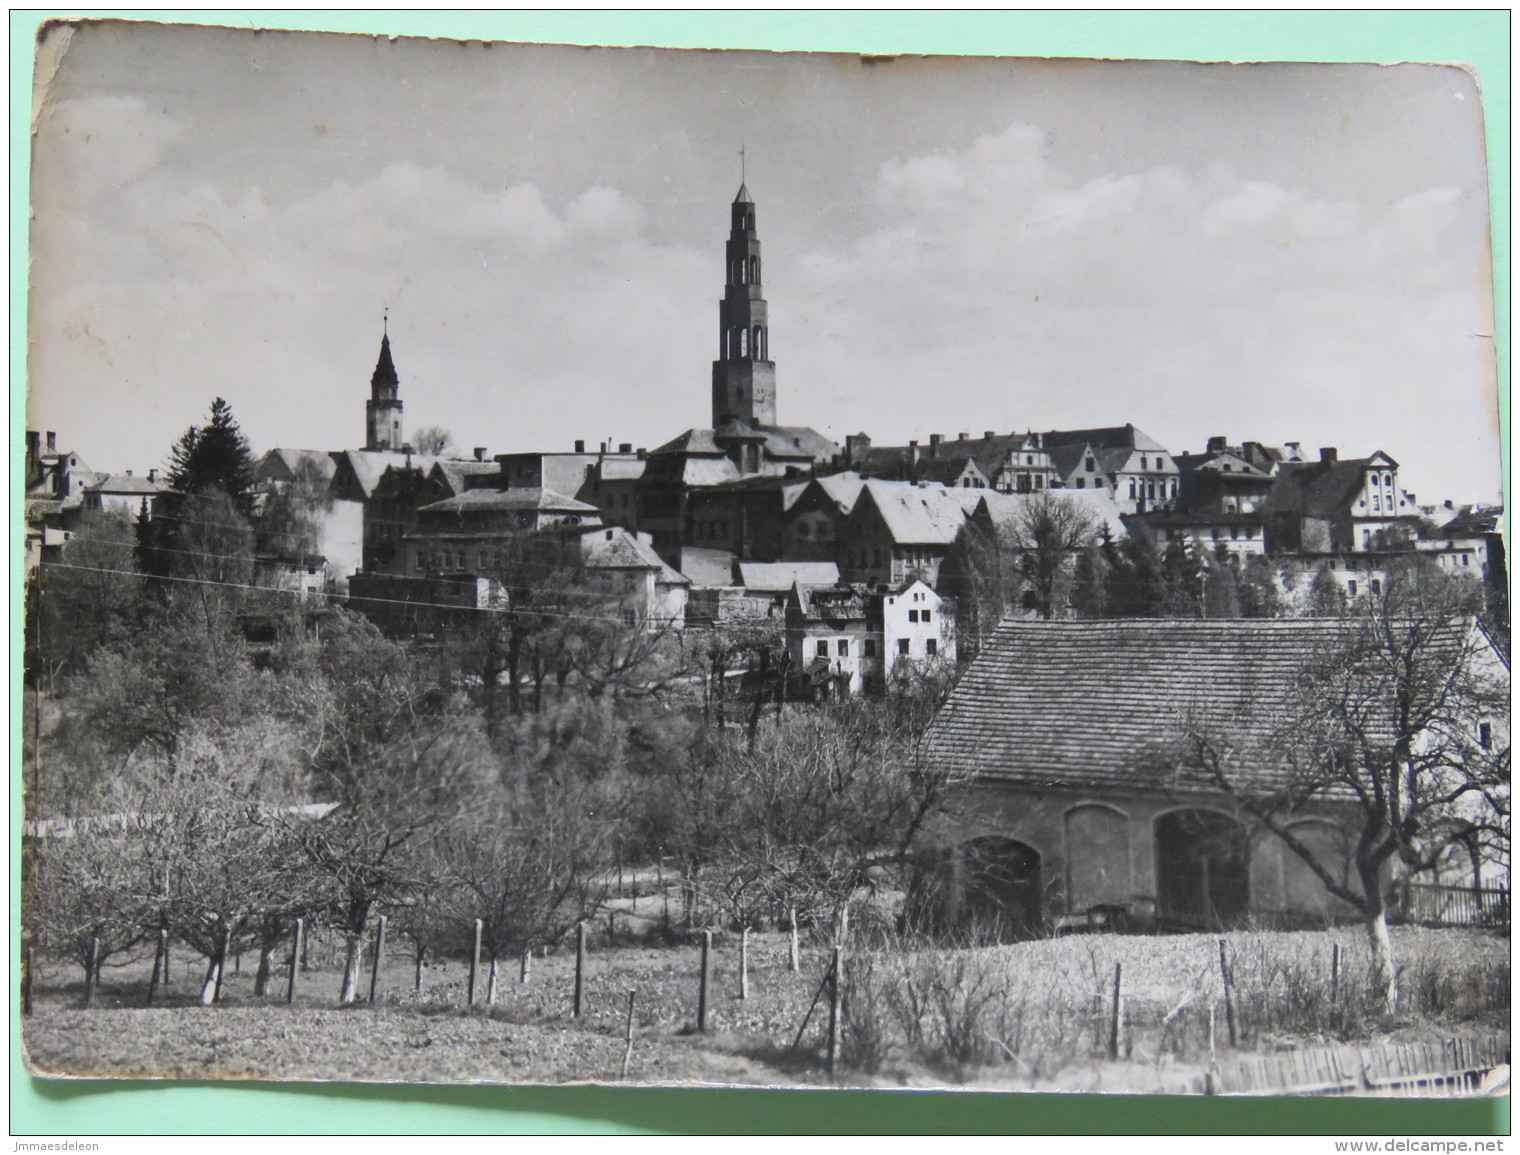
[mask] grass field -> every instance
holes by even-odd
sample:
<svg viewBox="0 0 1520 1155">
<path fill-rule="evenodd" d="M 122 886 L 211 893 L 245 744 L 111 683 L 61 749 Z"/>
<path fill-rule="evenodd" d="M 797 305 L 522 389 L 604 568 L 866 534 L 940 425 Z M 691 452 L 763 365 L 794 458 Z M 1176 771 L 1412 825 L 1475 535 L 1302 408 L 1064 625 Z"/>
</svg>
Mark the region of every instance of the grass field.
<svg viewBox="0 0 1520 1155">
<path fill-rule="evenodd" d="M 375 1006 L 337 1007 L 340 973 L 327 944 L 314 945 L 295 1007 L 284 1004 L 286 970 L 278 967 L 271 1000 L 254 999 L 251 956 L 225 978 L 220 1005 L 195 1006 L 205 962 L 176 954 L 170 990 L 152 1009 L 143 1006 L 150 963 L 139 959 L 106 971 L 94 1008 L 84 1009 L 79 968 L 51 963 L 38 975 L 34 1013 L 22 1029 L 30 1063 L 37 1073 L 149 1077 L 432 1082 L 520 1082 L 617 1081 L 622 1077 L 629 992 L 634 994 L 634 1041 L 627 1074 L 633 1082 L 823 1085 L 827 998 L 820 1000 L 798 1046 L 792 1047 L 828 967 L 828 949 L 804 946 L 800 974 L 788 969 L 786 935 L 751 935 L 750 998 L 739 999 L 737 935 L 716 939 L 707 1034 L 695 1033 L 701 952 L 692 946 L 593 948 L 588 957 L 581 1017 L 572 1017 L 573 950 L 534 958 L 529 982 L 520 983 L 517 958 L 502 962 L 494 1007 L 485 1005 L 486 975 L 478 976 L 478 1006 L 467 1007 L 467 964 L 452 960 L 425 969 L 420 992 L 404 951 L 388 951 Z M 1358 930 L 1171 936 L 1079 936 L 977 950 L 904 952 L 852 949 L 845 992 L 839 1083 L 866 1086 L 966 1086 L 1149 1092 L 1179 1090 L 1233 1052 L 1266 1052 L 1324 1044 L 1508 1032 L 1509 940 L 1481 932 L 1400 928 L 1394 935 L 1404 994 L 1400 1015 L 1386 1020 L 1363 1009 L 1358 993 L 1366 952 Z M 1114 964 L 1123 968 L 1118 1058 L 1112 1054 Z M 1223 937 L 1233 986 L 1227 1013 L 1218 962 Z M 1332 980 L 1333 948 L 1341 955 Z"/>
</svg>

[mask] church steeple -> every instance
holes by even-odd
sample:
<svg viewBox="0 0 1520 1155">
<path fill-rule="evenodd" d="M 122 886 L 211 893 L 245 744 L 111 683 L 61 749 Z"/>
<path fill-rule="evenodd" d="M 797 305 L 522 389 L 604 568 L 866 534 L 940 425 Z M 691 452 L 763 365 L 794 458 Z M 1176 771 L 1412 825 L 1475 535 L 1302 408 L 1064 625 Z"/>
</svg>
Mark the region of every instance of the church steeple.
<svg viewBox="0 0 1520 1155">
<path fill-rule="evenodd" d="M 402 445 L 402 402 L 399 398 L 399 380 L 392 357 L 388 335 L 388 313 L 384 320 L 382 340 L 378 360 L 371 379 L 371 396 L 366 405 L 366 450 L 399 450 Z"/>
<path fill-rule="evenodd" d="M 768 352 L 768 309 L 761 285 L 761 251 L 755 221 L 755 206 L 743 180 L 731 207 L 731 228 L 726 248 L 726 289 L 720 305 L 720 355 L 713 365 L 712 392 L 712 417 L 714 429 L 737 420 L 752 427 L 776 425 L 775 370 Z"/>
</svg>

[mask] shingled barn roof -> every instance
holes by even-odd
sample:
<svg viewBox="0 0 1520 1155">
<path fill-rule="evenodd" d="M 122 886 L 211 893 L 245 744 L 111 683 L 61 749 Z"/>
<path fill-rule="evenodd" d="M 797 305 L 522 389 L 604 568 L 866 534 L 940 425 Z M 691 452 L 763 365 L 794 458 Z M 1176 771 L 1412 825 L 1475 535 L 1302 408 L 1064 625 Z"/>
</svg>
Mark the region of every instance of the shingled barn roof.
<svg viewBox="0 0 1520 1155">
<path fill-rule="evenodd" d="M 926 748 L 935 765 L 956 774 L 1038 787 L 1156 789 L 1163 785 L 1158 758 L 1175 739 L 1184 718 L 1228 728 L 1243 748 L 1263 748 L 1292 701 L 1310 662 L 1349 641 L 1359 624 L 1351 619 L 1045 621 L 1013 619 L 1004 622 L 968 669 L 930 729 Z M 1282 767 L 1265 760 L 1248 769 L 1266 780 L 1282 774 Z M 1458 646 L 1472 626 L 1455 623 L 1449 628 L 1449 645 Z"/>
</svg>

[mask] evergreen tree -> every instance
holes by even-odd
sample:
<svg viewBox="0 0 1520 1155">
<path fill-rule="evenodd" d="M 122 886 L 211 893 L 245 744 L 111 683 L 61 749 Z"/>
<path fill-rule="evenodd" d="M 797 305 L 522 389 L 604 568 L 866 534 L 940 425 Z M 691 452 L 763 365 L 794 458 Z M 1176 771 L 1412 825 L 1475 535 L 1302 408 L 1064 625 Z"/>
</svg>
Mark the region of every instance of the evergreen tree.
<svg viewBox="0 0 1520 1155">
<path fill-rule="evenodd" d="M 1204 616 L 1213 619 L 1242 617 L 1242 611 L 1237 566 L 1228 559 L 1216 558 L 1206 569 L 1204 576 Z"/>
<path fill-rule="evenodd" d="M 1204 600 L 1204 568 L 1197 551 L 1179 539 L 1174 539 L 1167 546 L 1162 557 L 1162 577 L 1165 588 L 1161 608 L 1162 616 L 1177 618 L 1194 618 L 1202 616 Z"/>
<path fill-rule="evenodd" d="M 217 490 L 230 498 L 245 517 L 252 513 L 255 466 L 249 443 L 241 431 L 228 403 L 219 397 L 212 402 L 209 422 L 201 426 L 192 426 L 183 433 L 172 449 L 167 479 L 172 487 L 181 494 L 206 494 Z"/>
</svg>

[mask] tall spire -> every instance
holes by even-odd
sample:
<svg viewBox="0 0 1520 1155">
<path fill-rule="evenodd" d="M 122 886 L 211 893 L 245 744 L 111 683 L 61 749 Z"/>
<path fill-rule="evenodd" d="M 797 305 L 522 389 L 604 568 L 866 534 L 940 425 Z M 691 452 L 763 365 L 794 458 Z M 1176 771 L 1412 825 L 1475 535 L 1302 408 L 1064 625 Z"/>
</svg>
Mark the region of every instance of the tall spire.
<svg viewBox="0 0 1520 1155">
<path fill-rule="evenodd" d="M 388 335 L 388 309 L 383 315 L 381 345 L 376 365 L 371 378 L 371 396 L 366 405 L 366 450 L 396 450 L 402 446 L 402 402 L 399 398 L 399 378 L 393 361 Z"/>
<path fill-rule="evenodd" d="M 761 249 L 756 228 L 755 207 L 743 179 L 744 153 L 741 147 L 741 186 L 731 206 L 731 228 L 726 248 L 726 287 L 720 306 L 720 357 L 713 363 L 712 418 L 714 429 L 736 421 L 754 427 L 776 424 L 774 365 L 768 354 L 768 309 L 761 283 Z"/>
</svg>

